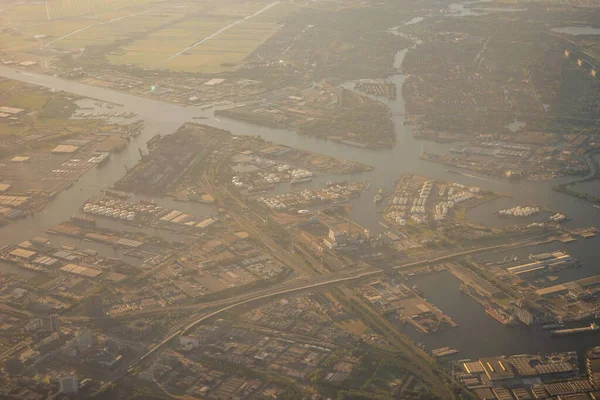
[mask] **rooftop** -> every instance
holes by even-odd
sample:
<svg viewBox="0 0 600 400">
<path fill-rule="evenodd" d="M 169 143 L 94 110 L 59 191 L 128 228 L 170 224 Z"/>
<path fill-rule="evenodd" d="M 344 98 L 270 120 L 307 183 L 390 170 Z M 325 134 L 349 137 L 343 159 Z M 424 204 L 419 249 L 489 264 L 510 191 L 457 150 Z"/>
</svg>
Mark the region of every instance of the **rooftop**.
<svg viewBox="0 0 600 400">
<path fill-rule="evenodd" d="M 53 149 L 51 153 L 60 154 L 70 154 L 76 152 L 79 148 L 78 146 L 68 145 L 59 145 Z"/>
<path fill-rule="evenodd" d="M 510 379 L 515 376 L 510 365 L 508 363 L 504 357 L 491 357 L 489 358 L 484 358 L 480 359 L 480 363 L 489 379 L 493 381 L 494 380 L 499 380 Z"/>
<path fill-rule="evenodd" d="M 102 271 L 96 269 L 75 264 L 68 264 L 59 269 L 64 272 L 68 272 L 74 274 L 79 275 L 90 278 L 95 278 L 101 274 L 102 274 Z"/>
<path fill-rule="evenodd" d="M 35 252 L 19 248 L 10 252 L 9 255 L 20 258 L 28 259 L 36 255 L 37 253 Z"/>
</svg>

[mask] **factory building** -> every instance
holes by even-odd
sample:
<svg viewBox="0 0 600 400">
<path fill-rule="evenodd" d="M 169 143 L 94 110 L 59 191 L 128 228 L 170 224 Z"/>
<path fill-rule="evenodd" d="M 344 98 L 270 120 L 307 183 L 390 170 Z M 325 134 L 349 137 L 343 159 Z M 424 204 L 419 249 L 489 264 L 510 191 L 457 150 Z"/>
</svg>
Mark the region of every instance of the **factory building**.
<svg viewBox="0 0 600 400">
<path fill-rule="evenodd" d="M 587 352 L 586 357 L 586 369 L 590 383 L 596 388 L 600 389 L 600 346 L 591 349 Z"/>
<path fill-rule="evenodd" d="M 78 381 L 76 376 L 68 376 L 64 377 L 61 377 L 59 381 L 60 389 L 60 393 L 67 394 L 74 394 L 78 393 Z"/>
</svg>

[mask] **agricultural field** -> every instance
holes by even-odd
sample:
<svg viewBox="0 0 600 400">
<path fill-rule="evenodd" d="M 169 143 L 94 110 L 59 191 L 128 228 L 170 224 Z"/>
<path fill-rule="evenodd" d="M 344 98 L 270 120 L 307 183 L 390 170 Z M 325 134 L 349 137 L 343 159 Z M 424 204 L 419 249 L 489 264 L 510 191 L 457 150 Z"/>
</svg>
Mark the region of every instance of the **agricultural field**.
<svg viewBox="0 0 600 400">
<path fill-rule="evenodd" d="M 190 19 L 153 33 L 142 39 L 133 42 L 108 55 L 107 60 L 114 64 L 130 64 L 147 68 L 162 68 L 179 71 L 207 73 L 218 73 L 238 65 L 255 49 L 275 32 L 281 19 L 293 10 L 293 6 L 283 2 L 256 1 L 216 8 L 205 14 Z"/>
<path fill-rule="evenodd" d="M 4 5 L 0 5 L 0 24 L 3 28 L 24 27 L 49 21 L 48 18 L 45 6 L 43 2 L 31 3 Z"/>
<path fill-rule="evenodd" d="M 52 47 L 69 50 L 83 48 L 94 45 L 109 45 L 117 41 L 126 39 L 138 34 L 146 32 L 182 17 L 182 14 L 161 12 L 163 11 L 148 10 L 125 16 L 113 18 L 104 22 L 91 25 L 84 29 L 60 40 L 55 36 L 52 42 L 48 42 Z"/>
<path fill-rule="evenodd" d="M 51 20 L 69 17 L 73 17 L 88 14 L 97 14 L 110 12 L 124 8 L 137 7 L 159 2 L 163 2 L 165 0 L 48 0 L 48 15 Z"/>
<path fill-rule="evenodd" d="M 21 34 L 17 33 L 2 33 L 0 36 L 0 48 L 4 52 L 21 52 L 34 47 L 39 47 L 42 43 L 41 41 L 34 38 L 29 38 Z"/>
<path fill-rule="evenodd" d="M 239 65 L 259 46 L 276 32 L 284 18 L 299 7 L 288 0 L 239 0 L 191 2 L 167 2 L 160 0 L 48 0 L 48 8 L 43 2 L 19 3 L 8 5 L 0 11 L 0 22 L 11 29 L 0 33 L 0 44 L 4 52 L 16 54 L 42 49 L 76 52 L 95 46 L 93 54 L 103 56 L 109 64 L 202 73 L 217 73 L 231 69 Z"/>
<path fill-rule="evenodd" d="M 142 67 L 151 67 L 164 61 L 182 49 L 184 45 L 190 45 L 199 40 L 204 36 L 207 36 L 224 27 L 231 23 L 233 19 L 226 19 L 222 17 L 213 19 L 205 18 L 198 18 L 190 19 L 154 33 L 143 39 L 135 41 L 128 45 L 107 56 L 108 61 L 114 64 L 131 64 Z"/>
<path fill-rule="evenodd" d="M 70 50 L 83 48 L 90 45 L 106 44 L 135 34 L 144 32 L 183 16 L 183 12 L 178 13 L 165 13 L 157 10 L 160 4 L 153 5 L 158 1 L 137 0 L 118 3 L 123 7 L 140 7 L 116 9 L 110 6 L 81 8 L 86 4 L 104 4 L 104 2 L 96 1 L 72 2 L 76 10 L 93 9 L 98 13 L 66 17 L 62 15 L 52 14 L 50 0 L 48 11 L 43 3 L 30 3 L 10 5 L 0 11 L 0 26 L 12 28 L 9 32 L 0 34 L 0 44 L 3 51 L 11 52 L 24 51 L 32 48 L 51 47 Z M 67 7 L 67 2 L 63 2 L 62 8 Z M 148 2 L 147 8 L 142 6 Z"/>
</svg>

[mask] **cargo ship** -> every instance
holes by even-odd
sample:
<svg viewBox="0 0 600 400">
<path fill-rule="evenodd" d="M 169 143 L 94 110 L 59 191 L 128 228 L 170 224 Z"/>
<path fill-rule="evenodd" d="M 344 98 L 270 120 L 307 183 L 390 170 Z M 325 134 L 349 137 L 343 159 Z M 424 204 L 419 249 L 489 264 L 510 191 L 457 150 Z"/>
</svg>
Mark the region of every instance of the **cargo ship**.
<svg viewBox="0 0 600 400">
<path fill-rule="evenodd" d="M 546 324 L 541 327 L 544 330 L 554 330 L 561 329 L 565 327 L 565 325 L 560 323 L 549 323 L 551 324 Z"/>
<path fill-rule="evenodd" d="M 338 181 L 331 181 L 331 180 L 326 183 L 327 188 L 328 187 L 337 186 L 345 186 L 347 185 L 347 181 L 346 180 Z"/>
<path fill-rule="evenodd" d="M 375 204 L 379 204 L 383 199 L 383 195 L 384 193 L 383 189 L 379 189 L 377 193 L 374 198 L 374 202 Z"/>
<path fill-rule="evenodd" d="M 72 222 L 79 223 L 86 225 L 95 225 L 96 223 L 95 219 L 92 218 L 85 215 L 75 215 L 70 218 Z"/>
<path fill-rule="evenodd" d="M 305 183 L 313 181 L 312 180 L 312 178 L 308 177 L 304 178 L 294 179 L 292 179 L 290 183 L 292 184 L 292 185 Z"/>
<path fill-rule="evenodd" d="M 486 307 L 485 309 L 486 313 L 504 325 L 511 325 L 515 324 L 515 321 L 513 317 L 500 310 L 491 308 L 490 307 Z"/>
<path fill-rule="evenodd" d="M 128 199 L 130 196 L 128 194 L 117 192 L 106 190 L 104 190 L 103 193 L 108 196 L 117 198 L 122 199 Z"/>
<path fill-rule="evenodd" d="M 593 333 L 597 333 L 600 331 L 600 327 L 597 323 L 592 323 L 588 326 L 579 328 L 561 329 L 551 331 L 551 335 L 556 336 L 567 336 L 581 334 Z"/>
</svg>

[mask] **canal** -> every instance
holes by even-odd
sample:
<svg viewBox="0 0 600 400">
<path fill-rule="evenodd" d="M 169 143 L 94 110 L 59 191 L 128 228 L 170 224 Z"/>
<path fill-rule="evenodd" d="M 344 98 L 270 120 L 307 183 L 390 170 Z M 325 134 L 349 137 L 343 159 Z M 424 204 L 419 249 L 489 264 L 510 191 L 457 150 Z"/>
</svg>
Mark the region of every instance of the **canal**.
<svg viewBox="0 0 600 400">
<path fill-rule="evenodd" d="M 0 229 L 0 244 L 13 244 L 39 234 L 46 228 L 67 219 L 89 198 L 108 188 L 125 174 L 125 165 L 132 166 L 141 158 L 138 149 L 146 150 L 145 144 L 153 135 L 173 133 L 182 123 L 193 121 L 192 117 L 206 117 L 202 123 L 228 130 L 237 135 L 257 135 L 276 143 L 375 166 L 373 171 L 332 179 L 367 180 L 371 182 L 371 188 L 353 203 L 352 219 L 377 233 L 382 231 L 372 198 L 379 187 L 390 190 L 401 173 L 416 173 L 437 179 L 453 181 L 503 193 L 512 197 L 487 205 L 470 215 L 475 223 L 493 225 L 494 211 L 524 203 L 536 204 L 567 215 L 571 218 L 569 226 L 600 226 L 600 212 L 587 203 L 551 190 L 557 182 L 513 182 L 481 176 L 448 173 L 445 166 L 424 161 L 419 158 L 420 152 L 448 153 L 448 145 L 418 140 L 412 137 L 412 128 L 404 123 L 404 103 L 400 89 L 405 77 L 400 73 L 388 78 L 398 86 L 398 97 L 394 100 L 379 99 L 390 106 L 396 128 L 396 144 L 392 149 L 378 150 L 363 149 L 312 137 L 298 135 L 291 131 L 261 127 L 222 118 L 215 118 L 211 109 L 201 110 L 197 107 L 176 105 L 65 80 L 58 77 L 17 71 L 0 65 L 1 76 L 108 102 L 122 105 L 123 111 L 133 112 L 146 122 L 142 134 L 132 140 L 126 149 L 112 156 L 110 162 L 99 168 L 92 169 L 69 189 L 60 194 L 41 212 Z M 580 351 L 593 342 L 579 338 L 548 339 L 546 332 L 524 327 L 509 328 L 501 326 L 490 317 L 486 316 L 481 306 L 459 292 L 459 283 L 446 273 L 416 277 L 415 282 L 430 300 L 459 323 L 461 327 L 434 335 L 414 337 L 417 342 L 424 342 L 430 347 L 452 346 L 458 348 L 463 356 L 476 357 L 487 355 L 576 349 Z M 585 264 L 576 272 L 577 277 L 598 274 L 597 253 L 592 240 L 562 245 L 550 245 L 551 249 L 566 250 Z M 186 212 L 206 215 L 212 212 L 211 208 L 201 204 L 185 204 Z M 406 50 L 397 54 L 396 67 L 401 66 Z M 325 175 L 317 178 L 313 184 L 321 184 L 332 177 Z M 0 271 L 13 272 L 5 265 L 0 264 Z M 566 271 L 563 280 L 573 272 Z M 177 208 L 184 207 L 183 203 L 176 203 Z"/>
</svg>

